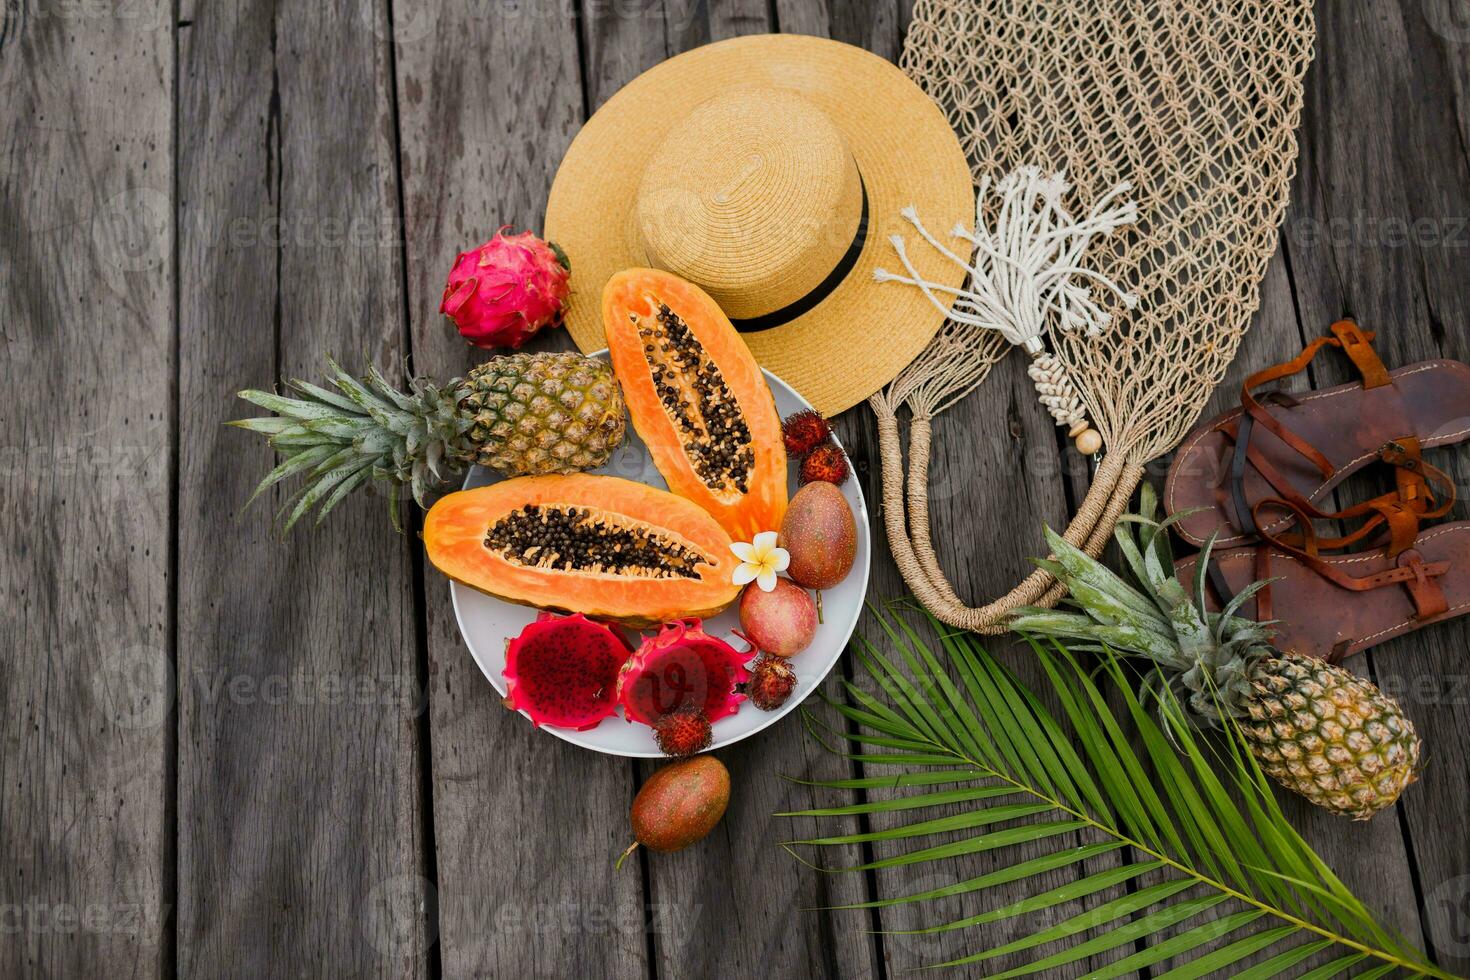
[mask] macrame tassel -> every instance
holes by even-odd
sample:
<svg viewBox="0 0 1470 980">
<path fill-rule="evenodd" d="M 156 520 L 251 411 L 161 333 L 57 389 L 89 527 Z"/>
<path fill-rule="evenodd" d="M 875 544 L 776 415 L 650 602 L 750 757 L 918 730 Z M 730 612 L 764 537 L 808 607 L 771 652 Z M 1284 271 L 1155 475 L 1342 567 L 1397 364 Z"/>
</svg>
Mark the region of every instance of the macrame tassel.
<svg viewBox="0 0 1470 980">
<path fill-rule="evenodd" d="M 1068 428 L 1068 435 L 1076 440 L 1079 451 L 1087 455 L 1097 452 L 1101 447 L 1101 437 L 1087 422 L 1084 403 L 1063 363 L 1051 353 L 1043 350 L 1033 356 L 1027 371 L 1038 393 L 1039 399 L 1058 425 Z"/>
<path fill-rule="evenodd" d="M 992 184 L 988 176 L 981 180 L 976 203 L 975 232 L 956 224 L 950 235 L 973 246 L 974 264 L 966 262 L 928 231 L 912 206 L 900 212 L 930 246 L 969 272 L 968 289 L 956 289 L 923 279 L 910 259 L 902 235 L 889 238 L 908 275 L 902 276 L 881 268 L 875 270 L 875 279 L 913 285 L 952 320 L 997 331 L 1011 343 L 1023 347 L 1032 359 L 1029 371 L 1039 398 L 1058 424 L 1067 427 L 1079 450 L 1089 455 L 1101 449 L 1101 435 L 1087 423 L 1083 399 L 1062 361 L 1046 350 L 1040 336 L 1053 319 L 1062 330 L 1096 336 L 1110 325 L 1113 317 L 1094 300 L 1092 283 L 1104 288 L 1131 310 L 1138 299 L 1103 276 L 1078 264 L 1094 239 L 1137 221 L 1137 207 L 1130 201 L 1114 202 L 1132 187 L 1125 181 L 1101 197 L 1084 218 L 1074 219 L 1061 202 L 1071 186 L 1060 172 L 1043 177 L 1039 168 L 1023 166 L 993 185 L 998 202 L 993 228 L 986 228 L 985 215 Z M 939 293 L 953 296 L 952 304 L 940 299 Z"/>
</svg>

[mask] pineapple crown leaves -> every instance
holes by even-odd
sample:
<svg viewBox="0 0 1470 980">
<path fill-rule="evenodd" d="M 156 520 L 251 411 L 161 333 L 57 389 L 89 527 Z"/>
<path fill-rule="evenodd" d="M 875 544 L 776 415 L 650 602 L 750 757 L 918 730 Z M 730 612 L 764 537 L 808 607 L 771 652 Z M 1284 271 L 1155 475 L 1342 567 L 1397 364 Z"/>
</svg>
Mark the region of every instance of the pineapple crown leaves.
<svg viewBox="0 0 1470 980">
<path fill-rule="evenodd" d="M 390 514 L 395 528 L 402 530 L 399 512 L 400 489 L 406 484 L 418 505 L 425 506 L 429 492 L 443 487 L 447 470 L 458 470 L 463 452 L 464 432 L 473 424 L 455 411 L 463 395 L 461 378 L 441 387 L 419 377 L 411 380 L 408 393 L 398 390 L 373 366 L 360 380 L 347 373 L 333 358 L 327 357 L 328 379 L 334 390 L 295 378 L 286 383 L 300 398 L 254 389 L 239 392 L 239 397 L 276 415 L 228 422 L 234 426 L 263 434 L 282 460 L 257 486 L 246 506 L 269 488 L 292 476 L 302 476 L 302 485 L 289 497 L 277 515 L 287 531 L 315 505 L 317 525 L 348 494 L 369 480 L 386 484 Z"/>
<path fill-rule="evenodd" d="M 1101 979 L 1133 976 L 1171 960 L 1172 976 L 1302 977 L 1307 968 L 1315 978 L 1355 973 L 1448 976 L 1405 938 L 1380 923 L 1291 825 L 1258 762 L 1233 739 L 1200 739 L 1167 693 L 1159 716 L 1133 690 L 1123 664 L 1107 652 L 1093 671 L 1067 647 L 1033 642 L 1035 683 L 1024 683 L 970 633 L 949 630 L 931 618 L 926 636 L 902 617 L 876 613 L 883 640 L 853 639 L 859 671 L 822 698 L 835 717 L 803 712 L 812 731 L 849 759 L 882 769 L 855 778 L 794 780 L 819 795 L 810 808 L 779 814 L 819 828 L 781 845 L 809 866 L 834 874 L 909 867 L 943 879 L 938 886 L 840 906 L 865 924 L 871 914 L 913 936 L 968 930 L 956 958 L 928 966 L 961 967 L 995 977 L 1065 975 L 1091 967 Z M 972 877 L 953 874 L 955 859 L 983 861 L 985 873 Z M 862 844 L 862 861 L 822 862 L 821 858 L 856 854 Z"/>
<path fill-rule="evenodd" d="M 1047 527 L 1045 533 L 1053 558 L 1036 560 L 1037 565 L 1053 574 L 1069 590 L 1071 611 L 1026 607 L 1018 610 L 1010 626 L 1024 633 L 1086 643 L 1073 649 L 1097 651 L 1104 647 L 1145 657 L 1160 668 L 1150 684 L 1158 694 L 1163 687 L 1190 709 L 1193 722 L 1218 727 L 1222 715 L 1239 716 L 1251 691 L 1250 676 L 1257 662 L 1272 653 L 1270 623 L 1260 623 L 1235 615 L 1240 606 L 1269 582 L 1256 582 L 1241 591 L 1220 613 L 1208 612 L 1205 600 L 1205 572 L 1215 539 L 1206 542 L 1188 587 L 1176 577 L 1168 527 L 1186 514 L 1157 519 L 1157 498 L 1151 486 L 1143 485 L 1138 512 L 1121 518 L 1113 535 L 1137 588 Z"/>
</svg>

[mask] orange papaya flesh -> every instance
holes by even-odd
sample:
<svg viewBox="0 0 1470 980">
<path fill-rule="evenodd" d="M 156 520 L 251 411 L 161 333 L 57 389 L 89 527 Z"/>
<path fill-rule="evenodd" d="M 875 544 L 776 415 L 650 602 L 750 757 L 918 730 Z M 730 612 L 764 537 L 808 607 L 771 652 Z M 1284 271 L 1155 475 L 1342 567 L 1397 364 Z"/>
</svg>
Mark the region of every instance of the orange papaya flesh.
<svg viewBox="0 0 1470 980">
<path fill-rule="evenodd" d="M 740 590 L 731 582 L 737 561 L 731 551 L 731 538 L 710 515 L 688 500 L 636 482 L 608 476 L 577 474 L 524 477 L 447 495 L 435 503 L 425 518 L 423 538 L 428 558 L 443 574 L 472 588 L 511 602 L 646 627 L 682 617 L 714 615 L 732 602 Z"/>
<path fill-rule="evenodd" d="M 749 541 L 759 532 L 779 529 L 787 503 L 787 460 L 782 439 L 780 417 L 762 371 L 741 337 L 715 302 L 697 286 L 663 271 L 631 268 L 611 277 L 603 293 L 604 326 L 612 361 L 634 425 L 671 491 L 704 507 L 736 540 Z"/>
</svg>

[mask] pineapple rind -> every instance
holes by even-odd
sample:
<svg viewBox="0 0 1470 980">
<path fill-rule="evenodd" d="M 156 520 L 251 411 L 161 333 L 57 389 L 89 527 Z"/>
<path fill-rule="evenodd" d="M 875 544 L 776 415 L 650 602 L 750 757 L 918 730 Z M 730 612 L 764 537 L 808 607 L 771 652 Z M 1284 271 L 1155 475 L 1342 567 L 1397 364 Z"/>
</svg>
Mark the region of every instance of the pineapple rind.
<svg viewBox="0 0 1470 980">
<path fill-rule="evenodd" d="M 1271 627 L 1232 614 L 1262 583 L 1255 584 L 1222 614 L 1205 611 L 1201 594 L 1192 595 L 1175 577 L 1165 526 L 1154 520 L 1156 501 L 1151 487 L 1144 485 L 1139 516 L 1119 524 L 1114 535 L 1139 585 L 1137 589 L 1048 529 L 1047 538 L 1055 557 L 1039 563 L 1067 586 L 1078 612 L 1020 609 L 1012 627 L 1033 634 L 1105 644 L 1115 650 L 1148 658 L 1160 667 L 1162 683 L 1188 708 L 1191 722 L 1200 727 L 1221 727 L 1226 716 L 1236 719 L 1247 747 L 1266 773 L 1284 787 L 1337 814 L 1363 819 L 1392 804 L 1417 775 L 1422 742 L 1395 700 L 1341 667 L 1273 648 Z M 1144 530 L 1137 541 L 1129 528 L 1136 523 Z M 1209 560 L 1208 544 L 1200 556 L 1201 565 Z"/>
<path fill-rule="evenodd" d="M 1247 703 L 1249 719 L 1240 726 L 1247 744 L 1268 775 L 1316 804 L 1341 815 L 1364 820 L 1394 801 L 1417 776 L 1421 747 L 1420 739 L 1394 700 L 1345 669 L 1291 652 L 1261 662 L 1252 680 L 1252 696 Z"/>
<path fill-rule="evenodd" d="M 407 486 L 418 504 L 426 508 L 429 493 L 446 488 L 448 477 L 477 462 L 511 476 L 591 469 L 604 463 L 624 438 L 625 418 L 622 395 L 610 366 L 571 352 L 499 356 L 443 386 L 414 378 L 407 392 L 398 391 L 373 367 L 363 379 L 354 378 L 329 358 L 329 380 L 339 391 L 297 380 L 290 381 L 298 399 L 256 390 L 240 392 L 241 397 L 278 415 L 274 417 L 241 420 L 232 424 L 266 435 L 283 460 L 258 486 L 255 495 L 292 475 L 304 475 L 303 485 L 288 498 L 282 512 L 288 529 L 314 505 L 318 522 L 348 494 L 369 479 L 387 484 L 390 514 L 398 527 L 398 487 Z"/>
<path fill-rule="evenodd" d="M 575 354 L 519 354 L 496 358 L 472 370 L 463 384 L 460 411 L 470 422 L 466 435 L 471 461 L 511 476 L 585 471 L 604 464 L 624 438 L 626 422 L 622 396 L 611 367 Z"/>
</svg>

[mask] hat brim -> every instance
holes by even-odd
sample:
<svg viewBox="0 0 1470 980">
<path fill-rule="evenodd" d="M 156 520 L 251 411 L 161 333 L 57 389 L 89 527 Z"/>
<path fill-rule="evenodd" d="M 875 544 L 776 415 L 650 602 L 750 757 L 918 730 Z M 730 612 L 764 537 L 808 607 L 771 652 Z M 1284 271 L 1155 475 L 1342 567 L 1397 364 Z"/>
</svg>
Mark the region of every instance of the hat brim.
<svg viewBox="0 0 1470 980">
<path fill-rule="evenodd" d="M 795 388 L 824 415 L 835 415 L 881 389 L 924 349 L 943 323 L 942 313 L 915 287 L 874 281 L 875 268 L 903 269 L 888 238 L 895 234 L 917 237 L 899 211 L 912 204 L 928 229 L 967 259 L 968 245 L 948 238 L 951 227 L 973 222 L 973 182 L 961 145 L 938 106 L 898 68 L 877 55 L 838 41 L 799 35 L 757 35 L 710 44 L 665 61 L 632 80 L 591 117 L 569 147 L 550 191 L 544 234 L 566 251 L 573 271 L 565 324 L 583 352 L 606 347 L 601 319 L 601 291 L 611 275 L 625 268 L 652 264 L 640 245 L 633 212 L 639 183 L 648 160 L 678 121 L 706 99 L 736 86 L 765 86 L 793 91 L 826 112 L 847 140 L 861 173 L 869 200 L 869 227 L 857 262 L 842 282 L 809 311 L 778 327 L 741 334 L 759 362 Z M 924 244 L 910 248 L 910 259 L 927 280 L 951 287 L 961 286 L 965 271 Z"/>
</svg>

